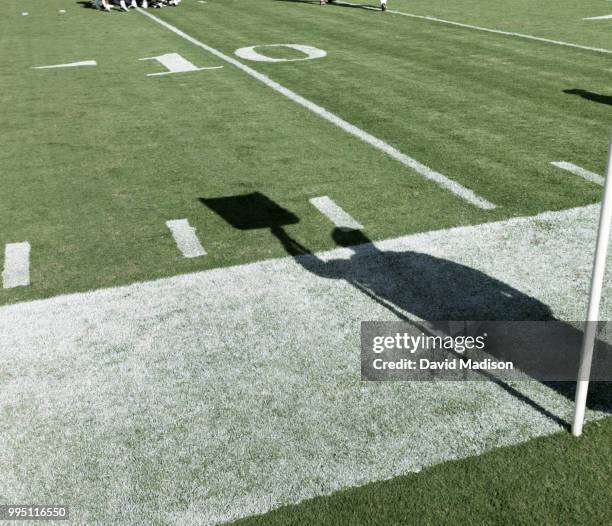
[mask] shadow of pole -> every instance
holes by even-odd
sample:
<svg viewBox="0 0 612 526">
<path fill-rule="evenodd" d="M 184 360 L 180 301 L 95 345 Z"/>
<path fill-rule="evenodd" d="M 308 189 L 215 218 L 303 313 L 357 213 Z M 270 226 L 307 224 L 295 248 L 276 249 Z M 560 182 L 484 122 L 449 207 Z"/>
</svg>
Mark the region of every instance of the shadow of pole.
<svg viewBox="0 0 612 526">
<path fill-rule="evenodd" d="M 334 262 L 323 262 L 313 255 L 311 251 L 289 236 L 282 227 L 275 227 L 270 230 L 291 256 L 306 269 L 320 276 L 328 278 L 338 278 L 338 273 L 333 270 L 328 272 L 322 269 L 334 267 Z M 487 371 L 482 370 L 477 372 L 501 388 L 509 394 L 538 412 L 564 429 L 569 431 L 571 426 L 569 422 L 561 418 L 521 392 L 508 383 L 496 377 Z M 345 276 L 347 282 L 374 301 L 388 310 L 400 320 L 411 324 L 427 335 L 438 335 L 423 324 L 406 316 L 405 312 L 397 308 L 393 302 L 381 297 L 355 279 Z M 360 241 L 352 249 L 366 251 L 383 255 L 361 231 L 343 231 L 337 228 L 332 235 L 337 241 L 342 240 L 341 246 L 349 247 L 351 242 Z M 459 358 L 461 354 L 453 352 Z"/>
</svg>

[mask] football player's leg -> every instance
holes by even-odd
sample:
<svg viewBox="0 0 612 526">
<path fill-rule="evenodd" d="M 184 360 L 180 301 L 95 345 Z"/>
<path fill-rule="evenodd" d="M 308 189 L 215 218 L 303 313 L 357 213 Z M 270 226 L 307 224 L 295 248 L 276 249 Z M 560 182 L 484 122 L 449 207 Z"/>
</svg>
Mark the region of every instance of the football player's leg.
<svg viewBox="0 0 612 526">
<path fill-rule="evenodd" d="M 386 11 L 387 9 L 387 0 L 380 0 L 381 2 L 381 9 L 382 11 Z"/>
</svg>

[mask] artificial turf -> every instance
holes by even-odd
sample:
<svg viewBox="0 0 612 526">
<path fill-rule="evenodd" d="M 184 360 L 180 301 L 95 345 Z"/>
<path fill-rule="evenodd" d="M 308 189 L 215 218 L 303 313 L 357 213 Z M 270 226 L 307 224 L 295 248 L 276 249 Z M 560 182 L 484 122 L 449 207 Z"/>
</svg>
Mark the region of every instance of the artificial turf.
<svg viewBox="0 0 612 526">
<path fill-rule="evenodd" d="M 234 522 L 233 526 L 364 525 L 449 524 L 538 524 L 543 525 L 576 524 L 596 525 L 608 523 L 612 512 L 612 417 L 586 425 L 582 438 L 576 439 L 568 433 L 559 433 L 514 446 L 498 449 L 479 456 L 441 464 L 417 473 L 350 489 Z"/>
</svg>

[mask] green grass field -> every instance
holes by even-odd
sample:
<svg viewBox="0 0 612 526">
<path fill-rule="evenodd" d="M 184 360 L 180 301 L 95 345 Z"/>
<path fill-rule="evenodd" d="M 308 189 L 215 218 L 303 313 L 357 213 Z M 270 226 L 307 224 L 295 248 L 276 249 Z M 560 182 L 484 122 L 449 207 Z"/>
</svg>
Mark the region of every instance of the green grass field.
<svg viewBox="0 0 612 526">
<path fill-rule="evenodd" d="M 527 444 L 497 450 L 481 456 L 439 465 L 417 474 L 375 483 L 277 510 L 264 515 L 237 521 L 236 526 L 273 526 L 358 524 L 363 525 L 450 524 L 563 524 L 570 521 L 576 524 L 599 524 L 607 522 L 611 510 L 612 484 L 610 477 L 610 454 L 612 419 L 591 425 L 586 428 L 585 441 L 576 441 L 567 433 L 534 440 Z"/>
<path fill-rule="evenodd" d="M 612 13 L 612 5 L 602 0 L 433 0 L 389 0 L 389 12 L 377 11 L 374 0 L 319 6 L 316 0 L 184 0 L 180 7 L 159 10 L 101 13 L 76 0 L 4 0 L 0 39 L 0 271 L 8 264 L 4 245 L 28 241 L 31 247 L 28 285 L 0 289 L 0 391 L 6 393 L 0 407 L 0 503 L 61 500 L 71 504 L 78 524 L 214 524 L 247 517 L 244 524 L 420 524 L 489 522 L 558 524 L 569 515 L 577 523 L 600 524 L 611 489 L 606 451 L 612 437 L 609 396 L 590 406 L 588 434 L 576 443 L 562 429 L 571 416 L 571 397 L 537 383 L 515 386 L 524 400 L 489 384 L 363 386 L 358 377 L 358 325 L 365 319 L 395 320 L 397 309 L 407 316 L 427 312 L 446 320 L 451 311 L 438 275 L 425 264 L 417 278 L 434 286 L 412 311 L 401 299 L 413 276 L 401 268 L 414 252 L 451 261 L 505 283 L 561 320 L 580 320 L 584 314 L 600 185 L 550 164 L 561 161 L 603 175 L 612 119 L 612 19 L 583 20 Z M 379 254 L 348 256 L 332 223 L 309 200 L 326 195 L 364 227 L 360 240 L 380 242 Z M 210 203 L 229 197 L 229 215 L 249 218 L 250 206 L 235 197 L 260 193 L 291 216 L 282 236 L 268 227 L 282 221 L 276 213 L 238 227 Z M 184 258 L 165 222 L 187 218 L 207 255 Z M 238 48 L 296 43 L 324 50 L 325 57 L 308 60 L 292 47 L 259 47 L 260 54 L 284 61 L 262 62 L 237 57 Z M 154 57 L 176 54 L 203 70 L 154 76 L 169 70 Z M 433 172 L 459 185 L 456 192 L 423 176 Z M 612 316 L 612 289 L 608 280 L 601 317 Z M 315 265 L 293 257 L 301 253 L 323 254 Z M 95 60 L 96 66 L 34 68 Z M 486 209 L 465 198 L 467 191 L 493 205 Z M 321 260 L 352 261 L 325 271 Z M 483 306 L 484 298 L 473 297 L 464 303 Z M 402 164 L 390 148 L 411 160 Z"/>
<path fill-rule="evenodd" d="M 138 13 L 99 13 L 71 1 L 8 1 L 1 32 L 3 48 L 12 50 L 1 61 L 3 191 L 1 195 L 0 244 L 28 239 L 32 246 L 32 287 L 0 292 L 2 303 L 110 286 L 283 255 L 283 247 L 266 231 L 236 232 L 203 206 L 198 199 L 262 191 L 301 218 L 290 231 L 314 251 L 333 247 L 325 221 L 307 199 L 327 194 L 362 223 L 369 238 L 376 239 L 596 203 L 601 189 L 548 164 L 561 159 L 599 173 L 603 170 L 612 108 L 563 92 L 570 88 L 606 94 L 609 55 L 449 27 L 441 24 L 360 9 L 277 0 L 186 2 L 182 8 L 154 13 L 227 55 L 244 46 L 272 43 L 305 43 L 327 51 L 325 59 L 282 63 L 254 63 L 259 71 L 498 205 L 492 212 L 478 209 L 226 64 L 223 69 L 149 78 L 146 74 L 164 70 L 159 63 L 138 60 L 175 51 L 201 68 L 223 63 Z M 504 2 L 504 17 L 492 3 L 458 3 L 446 13 L 442 3 L 398 2 L 396 8 L 573 41 L 590 46 L 611 47 L 606 23 L 581 24 L 578 17 L 602 11 L 601 2 L 555 2 L 553 9 L 526 8 L 531 2 Z M 186 217 L 198 229 L 209 257 L 188 262 L 177 253 L 164 221 Z M 97 59 L 97 67 L 33 71 L 32 66 L 73 62 Z"/>
</svg>

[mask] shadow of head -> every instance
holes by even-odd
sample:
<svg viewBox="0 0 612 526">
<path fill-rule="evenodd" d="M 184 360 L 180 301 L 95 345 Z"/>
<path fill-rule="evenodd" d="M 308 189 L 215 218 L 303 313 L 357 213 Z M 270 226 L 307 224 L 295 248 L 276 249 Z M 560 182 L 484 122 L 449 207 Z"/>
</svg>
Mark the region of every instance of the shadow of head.
<svg viewBox="0 0 612 526">
<path fill-rule="evenodd" d="M 437 257 L 426 252 L 430 247 L 417 245 L 409 240 L 374 244 L 362 231 L 335 228 L 330 236 L 338 247 L 350 247 L 350 251 L 329 252 L 321 256 L 314 254 L 287 233 L 284 227 L 300 222 L 298 217 L 259 192 L 244 195 L 201 199 L 202 203 L 236 229 L 245 230 L 268 228 L 291 257 L 307 271 L 323 278 L 347 282 L 371 300 L 391 312 L 400 320 L 407 320 L 415 316 L 436 326 L 437 321 L 442 327 L 450 321 L 468 320 L 481 321 L 551 321 L 555 319 L 549 307 L 540 301 L 476 268 L 457 262 L 463 258 L 461 253 L 453 254 L 453 260 Z M 591 404 L 609 411 L 612 406 L 612 392 L 605 395 L 604 388 L 598 388 Z M 565 396 L 571 397 L 573 385 L 566 383 L 549 384 Z M 566 334 L 575 340 L 574 348 L 579 349 L 581 333 L 568 325 Z"/>
<path fill-rule="evenodd" d="M 331 236 L 336 245 L 340 247 L 352 247 L 367 244 L 372 242 L 362 231 L 349 229 L 335 228 L 332 232 Z"/>
<path fill-rule="evenodd" d="M 241 230 L 270 229 L 289 255 L 296 257 L 298 262 L 309 271 L 322 277 L 347 281 L 362 290 L 367 290 L 371 296 L 424 319 L 431 320 L 537 320 L 553 318 L 546 305 L 510 286 L 472 267 L 425 253 L 396 246 L 391 250 L 380 250 L 362 231 L 335 228 L 330 236 L 338 247 L 351 247 L 351 256 L 341 255 L 336 259 L 331 255 L 321 259 L 289 235 L 283 227 L 300 223 L 298 217 L 260 192 L 253 192 L 249 194 L 199 199 L 203 204 L 222 218 L 234 228 Z"/>
</svg>

